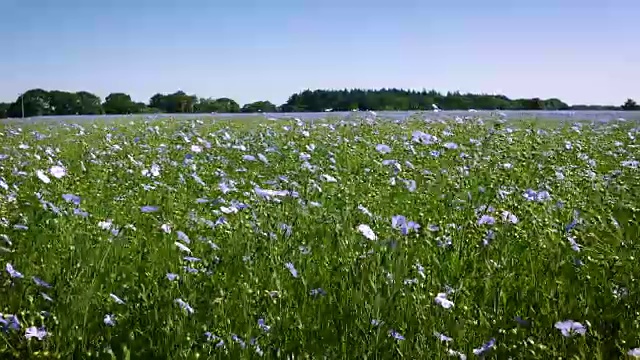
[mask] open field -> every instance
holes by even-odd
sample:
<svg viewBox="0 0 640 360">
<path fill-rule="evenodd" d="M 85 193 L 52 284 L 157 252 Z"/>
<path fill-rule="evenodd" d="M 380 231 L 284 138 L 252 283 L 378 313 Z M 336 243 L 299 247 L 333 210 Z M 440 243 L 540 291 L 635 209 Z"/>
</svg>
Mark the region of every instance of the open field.
<svg viewBox="0 0 640 360">
<path fill-rule="evenodd" d="M 630 356 L 640 347 L 640 213 L 640 130 L 637 123 L 501 122 L 476 118 L 433 120 L 434 113 L 390 121 L 375 118 L 306 122 L 289 119 L 201 120 L 118 120 L 65 125 L 61 123 L 5 124 L 0 128 L 0 266 L 0 359 L 72 358 L 163 359 L 229 358 L 426 359 L 480 357 L 499 359 L 612 359 Z"/>
<path fill-rule="evenodd" d="M 631 121 L 640 121 L 640 111 L 548 111 L 541 110 L 535 111 L 515 110 L 495 111 L 479 110 L 474 113 L 464 110 L 444 110 L 437 114 L 438 118 L 452 118 L 474 115 L 486 118 L 491 118 L 502 115 L 506 118 L 512 120 L 543 120 L 604 122 L 614 121 L 620 118 Z M 363 112 L 305 112 L 301 113 L 267 113 L 263 114 L 249 113 L 214 114 L 191 114 L 187 113 L 169 114 L 154 114 L 148 115 L 134 114 L 123 116 L 129 119 L 158 119 L 167 118 L 190 119 L 196 118 L 209 120 L 223 118 L 227 119 L 254 118 L 258 116 L 263 116 L 269 119 L 298 118 L 304 121 L 311 121 L 326 118 L 349 118 L 354 116 L 361 117 Z M 81 122 L 100 120 L 122 120 L 123 115 L 79 115 L 77 116 L 45 116 L 22 119 L 2 120 L 20 123 L 29 122 L 60 122 L 64 121 Z M 420 116 L 427 114 L 432 117 L 434 113 L 422 111 L 379 111 L 378 113 L 383 119 L 402 120 L 410 116 Z"/>
</svg>

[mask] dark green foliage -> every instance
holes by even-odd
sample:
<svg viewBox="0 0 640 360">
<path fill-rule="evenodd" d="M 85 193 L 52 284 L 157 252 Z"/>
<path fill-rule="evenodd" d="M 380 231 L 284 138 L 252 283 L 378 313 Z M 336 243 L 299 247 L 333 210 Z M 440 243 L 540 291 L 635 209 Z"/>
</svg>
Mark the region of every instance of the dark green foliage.
<svg viewBox="0 0 640 360">
<path fill-rule="evenodd" d="M 378 90 L 356 89 L 332 90 L 307 90 L 291 95 L 284 104 L 277 106 L 268 101 L 258 101 L 241 106 L 235 101 L 229 98 L 199 98 L 194 94 L 189 95 L 182 91 L 169 94 L 158 93 L 151 97 L 148 104 L 134 102 L 127 93 L 111 93 L 102 104 L 100 98 L 92 93 L 81 91 L 76 93 L 54 90 L 33 89 L 24 93 L 24 100 L 19 96 L 13 103 L 0 103 L 0 118 L 13 117 L 22 117 L 22 99 L 24 102 L 24 117 L 56 115 L 119 114 L 146 113 L 223 113 L 284 112 L 311 112 L 360 110 L 403 111 L 431 110 L 434 104 L 443 110 L 619 110 L 640 110 L 640 106 L 631 98 L 622 106 L 579 105 L 569 106 L 558 98 L 544 99 L 537 98 L 527 99 L 511 99 L 503 95 L 476 94 L 455 92 L 440 93 L 436 91 L 392 89 L 383 89 Z"/>
<path fill-rule="evenodd" d="M 342 90 L 308 90 L 292 95 L 282 107 L 283 111 L 292 111 L 297 112 L 312 111 L 317 112 L 329 109 L 336 111 L 347 111 L 355 109 L 366 110 L 432 110 L 432 105 L 436 105 L 442 110 L 466 110 L 470 109 L 489 110 L 561 110 L 569 109 L 568 105 L 558 99 L 542 100 L 538 98 L 530 99 L 518 99 L 512 100 L 502 95 L 472 94 L 464 94 L 457 92 L 450 92 L 444 95 L 433 90 L 429 91 L 420 91 L 396 89 L 366 90 L 360 89 Z"/>
<path fill-rule="evenodd" d="M 236 113 L 240 112 L 240 105 L 235 101 L 231 99 L 227 98 L 222 98 L 214 99 L 210 98 L 206 99 L 205 98 L 201 98 L 195 107 L 197 113 Z"/>
<path fill-rule="evenodd" d="M 106 114 L 127 114 L 138 113 L 142 112 L 145 106 L 143 103 L 137 103 L 133 102 L 131 98 L 128 94 L 120 93 L 112 93 L 107 96 L 103 105 L 103 108 Z"/>
<path fill-rule="evenodd" d="M 252 103 L 246 104 L 242 107 L 241 111 L 246 113 L 267 112 L 275 112 L 277 111 L 277 107 L 275 105 L 268 101 L 258 101 Z"/>
<path fill-rule="evenodd" d="M 174 93 L 166 95 L 158 93 L 152 97 L 149 102 L 149 107 L 158 109 L 167 113 L 190 113 L 194 112 L 195 107 L 199 99 L 194 95 L 188 95 L 182 91 L 178 91 Z"/>
<path fill-rule="evenodd" d="M 640 110 L 640 106 L 632 99 L 628 99 L 622 107 L 623 110 L 631 111 L 634 110 Z"/>
</svg>

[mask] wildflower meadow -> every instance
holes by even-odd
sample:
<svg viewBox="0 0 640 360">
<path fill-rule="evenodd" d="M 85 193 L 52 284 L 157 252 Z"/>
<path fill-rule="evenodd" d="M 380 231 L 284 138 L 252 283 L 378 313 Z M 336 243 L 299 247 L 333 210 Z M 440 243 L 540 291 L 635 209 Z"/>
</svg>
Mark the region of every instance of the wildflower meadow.
<svg viewBox="0 0 640 360">
<path fill-rule="evenodd" d="M 468 359 L 610 359 L 640 357 L 640 172 L 639 123 L 619 120 L 609 122 L 509 121 L 500 117 L 451 116 L 428 111 L 395 121 L 369 113 L 316 120 L 249 118 L 132 119 L 55 122 L 8 122 L 0 126 L 0 359 Z"/>
</svg>

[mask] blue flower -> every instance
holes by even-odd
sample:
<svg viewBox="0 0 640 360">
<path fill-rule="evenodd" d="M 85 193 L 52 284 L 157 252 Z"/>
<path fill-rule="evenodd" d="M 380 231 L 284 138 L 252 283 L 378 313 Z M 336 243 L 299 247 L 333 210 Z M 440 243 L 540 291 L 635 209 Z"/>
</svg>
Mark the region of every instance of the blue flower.
<svg viewBox="0 0 640 360">
<path fill-rule="evenodd" d="M 488 342 L 473 350 L 474 354 L 479 356 L 483 355 L 492 349 L 495 345 L 495 338 L 491 338 Z"/>
<path fill-rule="evenodd" d="M 53 302 L 53 299 L 47 294 L 43 292 L 40 292 L 40 295 L 47 301 Z"/>
<path fill-rule="evenodd" d="M 175 299 L 174 302 L 179 305 L 182 309 L 186 311 L 190 314 L 194 314 L 194 310 L 189 304 L 182 300 L 183 299 L 177 298 L 179 299 Z"/>
<path fill-rule="evenodd" d="M 526 320 L 519 316 L 517 316 L 513 319 L 520 325 L 523 326 L 527 326 L 529 325 L 529 321 Z"/>
<path fill-rule="evenodd" d="M 76 205 L 79 205 L 81 201 L 81 199 L 79 196 L 72 194 L 63 194 L 62 197 L 66 202 L 68 202 L 72 203 Z"/>
<path fill-rule="evenodd" d="M 24 277 L 22 273 L 19 272 L 13 268 L 12 264 L 8 263 L 6 265 L 6 270 L 9 274 L 11 278 L 22 278 Z"/>
<path fill-rule="evenodd" d="M 539 192 L 531 189 L 527 189 L 523 194 L 524 197 L 529 201 L 541 202 L 550 200 L 552 198 L 551 197 L 548 191 L 541 191 Z"/>
<path fill-rule="evenodd" d="M 387 145 L 383 144 L 378 144 L 376 147 L 376 149 L 379 153 L 386 154 L 390 152 L 391 152 L 391 148 Z"/>
<path fill-rule="evenodd" d="M 399 341 L 405 340 L 405 337 L 401 335 L 401 334 L 396 331 L 392 329 L 388 331 L 389 335 L 389 336 Z"/>
<path fill-rule="evenodd" d="M 294 278 L 296 278 L 298 277 L 298 273 L 293 264 L 294 263 L 288 262 L 285 265 L 285 266 L 290 272 Z"/>
<path fill-rule="evenodd" d="M 148 206 L 143 206 L 140 208 L 141 212 L 146 213 L 156 212 L 160 209 L 159 208 L 158 206 L 154 206 L 146 205 Z"/>
<path fill-rule="evenodd" d="M 169 281 L 174 281 L 178 276 L 178 274 L 172 273 L 168 273 L 167 272 L 166 277 Z"/>
<path fill-rule="evenodd" d="M 32 276 L 32 279 L 36 285 L 41 286 L 47 288 L 51 288 L 51 285 L 39 278 L 34 276 Z"/>
<path fill-rule="evenodd" d="M 406 217 L 402 215 L 396 215 L 392 217 L 392 227 L 395 229 L 399 229 L 403 235 L 407 235 L 411 229 L 415 231 L 419 230 L 421 226 L 417 223 L 412 221 L 407 221 Z"/>
<path fill-rule="evenodd" d="M 34 326 L 26 329 L 25 334 L 26 339 L 36 338 L 39 340 L 43 340 L 48 334 L 44 327 L 38 328 Z"/>
<path fill-rule="evenodd" d="M 187 244 L 191 244 L 189 243 L 191 242 L 189 238 L 185 233 L 181 231 L 177 231 L 176 233 L 178 237 L 178 239 L 182 241 Z"/>
<path fill-rule="evenodd" d="M 239 344 L 242 349 L 246 348 L 246 343 L 240 337 L 235 334 L 231 334 L 231 336 L 232 340 Z"/>
<path fill-rule="evenodd" d="M 73 209 L 73 214 L 78 216 L 85 217 L 85 218 L 89 216 L 89 213 L 80 209 L 76 208 Z"/>
<path fill-rule="evenodd" d="M 327 294 L 325 290 L 321 288 L 317 288 L 315 289 L 311 289 L 310 291 L 310 295 L 315 297 L 320 296 L 326 296 Z"/>
<path fill-rule="evenodd" d="M 438 332 L 434 332 L 434 336 L 440 340 L 440 341 L 447 342 L 453 341 L 454 340 L 450 337 L 444 334 Z"/>
<path fill-rule="evenodd" d="M 199 270 L 188 266 L 184 266 L 183 268 L 186 272 L 191 273 L 198 273 L 199 271 Z"/>
<path fill-rule="evenodd" d="M 489 215 L 482 215 L 478 221 L 478 225 L 488 224 L 489 225 L 494 225 L 495 223 L 495 218 Z"/>
<path fill-rule="evenodd" d="M 568 232 L 575 228 L 576 227 L 578 223 L 577 219 L 574 218 L 565 228 L 565 231 Z"/>
<path fill-rule="evenodd" d="M 270 326 L 266 325 L 265 320 L 263 318 L 259 318 L 261 319 L 258 319 L 258 326 L 265 332 L 269 332 L 270 328 Z"/>
<path fill-rule="evenodd" d="M 9 329 L 14 330 L 19 330 L 21 326 L 19 321 L 16 315 L 6 314 L 4 314 L 0 313 L 0 325 L 2 325 L 2 331 L 7 332 L 8 332 Z"/>
<path fill-rule="evenodd" d="M 106 314 L 104 317 L 103 321 L 105 325 L 110 326 L 114 326 L 115 324 L 115 316 L 112 314 Z"/>
<path fill-rule="evenodd" d="M 566 337 L 570 337 L 574 335 L 574 334 L 583 335 L 586 333 L 586 327 L 580 323 L 572 320 L 567 320 L 558 322 L 554 326 L 555 328 L 561 331 L 562 335 Z"/>
<path fill-rule="evenodd" d="M 411 180 L 404 180 L 406 188 L 411 192 L 414 192 L 416 189 L 417 187 L 416 182 L 417 181 L 409 179 Z"/>
</svg>

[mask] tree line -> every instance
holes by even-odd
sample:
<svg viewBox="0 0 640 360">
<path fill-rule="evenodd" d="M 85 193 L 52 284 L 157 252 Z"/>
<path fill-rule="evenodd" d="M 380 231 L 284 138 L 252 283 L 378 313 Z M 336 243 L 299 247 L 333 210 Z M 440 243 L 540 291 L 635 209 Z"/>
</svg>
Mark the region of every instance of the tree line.
<svg viewBox="0 0 640 360">
<path fill-rule="evenodd" d="M 268 101 L 259 101 L 241 105 L 229 98 L 200 98 L 195 95 L 179 91 L 169 94 L 154 94 L 147 103 L 133 101 L 130 95 L 123 93 L 111 93 L 103 100 L 94 94 L 85 91 L 73 92 L 54 90 L 33 89 L 21 94 L 13 103 L 0 103 L 0 118 L 63 115 L 132 114 L 153 113 L 210 113 L 307 112 L 366 110 L 431 110 L 434 105 L 443 110 L 467 110 L 471 109 L 484 110 L 640 110 L 640 106 L 630 98 L 621 106 L 576 105 L 570 106 L 557 98 L 547 99 L 511 99 L 503 95 L 476 94 L 455 92 L 441 93 L 436 91 L 392 89 L 366 90 L 362 89 L 327 90 L 307 90 L 291 95 L 285 103 L 278 106 Z"/>
</svg>

